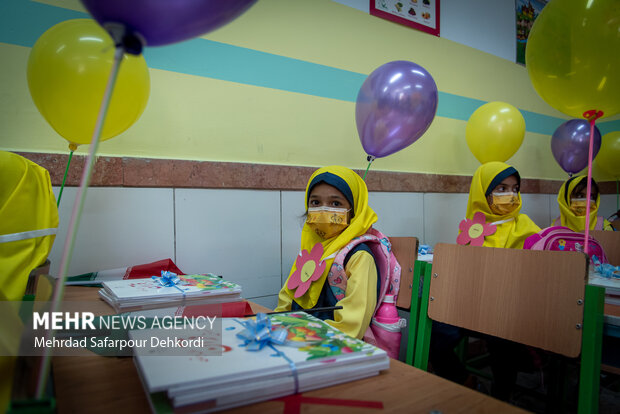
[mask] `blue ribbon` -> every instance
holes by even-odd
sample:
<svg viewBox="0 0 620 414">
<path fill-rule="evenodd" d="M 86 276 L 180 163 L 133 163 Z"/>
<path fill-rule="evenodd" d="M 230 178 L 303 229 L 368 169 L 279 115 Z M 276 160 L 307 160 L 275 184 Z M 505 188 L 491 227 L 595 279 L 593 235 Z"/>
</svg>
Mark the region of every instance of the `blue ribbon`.
<svg viewBox="0 0 620 414">
<path fill-rule="evenodd" d="M 180 278 L 175 273 L 168 271 L 161 271 L 161 277 L 153 276 L 152 275 L 152 279 L 156 281 L 164 287 L 174 287 L 183 293 L 183 296 L 185 296 L 185 291 L 176 285 L 181 282 Z"/>
<path fill-rule="evenodd" d="M 423 244 L 418 247 L 418 254 L 424 255 L 433 253 L 433 251 L 432 247 L 428 245 Z"/>
<path fill-rule="evenodd" d="M 599 259 L 596 255 L 592 255 L 592 262 L 594 269 L 594 271 L 604 278 L 612 279 L 616 279 L 620 278 L 620 266 L 614 266 L 610 264 L 606 263 L 601 263 Z"/>
<path fill-rule="evenodd" d="M 294 362 L 278 349 L 274 347 L 274 344 L 278 345 L 282 345 L 286 342 L 286 338 L 288 333 L 286 329 L 282 328 L 271 330 L 271 321 L 265 313 L 258 313 L 255 320 L 250 319 L 242 321 L 235 320 L 246 328 L 241 332 L 237 333 L 237 336 L 245 342 L 241 346 L 245 346 L 247 351 L 258 351 L 267 346 L 276 352 L 277 356 L 283 357 L 289 364 L 294 380 L 294 394 L 298 394 L 299 388 L 298 373 Z"/>
</svg>

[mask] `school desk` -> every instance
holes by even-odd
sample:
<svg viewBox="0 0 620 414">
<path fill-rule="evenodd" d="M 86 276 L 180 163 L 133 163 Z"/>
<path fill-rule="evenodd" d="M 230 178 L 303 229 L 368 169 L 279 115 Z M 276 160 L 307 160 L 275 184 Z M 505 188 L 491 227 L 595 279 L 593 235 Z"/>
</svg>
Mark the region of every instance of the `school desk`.
<svg viewBox="0 0 620 414">
<path fill-rule="evenodd" d="M 607 303 L 604 306 L 605 324 L 610 333 L 609 334 L 613 336 L 620 337 L 620 305 L 615 305 Z M 613 331 L 613 334 L 610 332 Z"/>
<path fill-rule="evenodd" d="M 227 413 L 270 413 L 277 414 L 288 413 L 346 413 L 363 411 L 369 413 L 429 413 L 433 412 L 452 413 L 523 413 L 521 409 L 510 405 L 395 360 L 390 360 L 390 369 L 377 376 L 239 408 L 227 411 Z M 127 358 L 94 356 L 53 357 L 53 376 L 59 413 L 97 412 L 118 414 L 127 412 L 138 413 L 149 412 L 149 406 L 132 358 Z M 94 302 L 88 309 L 98 315 L 114 313 L 112 308 L 97 297 L 97 288 L 68 286 L 65 293 L 65 300 Z M 253 312 L 270 311 L 256 304 L 252 304 Z M 372 408 L 382 404 L 382 409 Z M 301 404 L 301 411 L 295 408 Z"/>
</svg>

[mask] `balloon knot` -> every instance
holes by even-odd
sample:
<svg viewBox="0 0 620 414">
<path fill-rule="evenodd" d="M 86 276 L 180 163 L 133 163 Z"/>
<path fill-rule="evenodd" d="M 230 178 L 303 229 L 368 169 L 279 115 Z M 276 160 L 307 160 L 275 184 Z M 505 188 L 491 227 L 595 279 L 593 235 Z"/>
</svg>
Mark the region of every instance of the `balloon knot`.
<svg viewBox="0 0 620 414">
<path fill-rule="evenodd" d="M 139 33 L 131 31 L 123 23 L 108 22 L 103 25 L 105 30 L 109 33 L 115 43 L 115 47 L 122 47 L 124 52 L 133 55 L 141 55 L 143 47 L 146 43 L 145 39 Z"/>
<path fill-rule="evenodd" d="M 585 118 L 590 122 L 594 122 L 598 119 L 602 117 L 605 113 L 602 111 L 592 110 L 588 110 L 583 113 L 584 118 Z"/>
<path fill-rule="evenodd" d="M 71 142 L 70 144 L 69 142 L 69 148 L 71 152 L 72 150 L 72 152 L 76 150 L 78 146 L 77 144 Z"/>
<path fill-rule="evenodd" d="M 367 161 L 369 162 L 373 162 L 376 158 L 375 156 L 369 155 L 367 157 Z"/>
</svg>

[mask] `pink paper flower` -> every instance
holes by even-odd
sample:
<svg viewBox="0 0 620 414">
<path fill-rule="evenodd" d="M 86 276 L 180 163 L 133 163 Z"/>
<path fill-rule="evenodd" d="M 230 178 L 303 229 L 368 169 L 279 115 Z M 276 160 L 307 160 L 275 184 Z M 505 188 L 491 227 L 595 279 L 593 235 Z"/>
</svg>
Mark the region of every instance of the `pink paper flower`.
<svg viewBox="0 0 620 414">
<path fill-rule="evenodd" d="M 484 242 L 484 237 L 488 235 L 494 234 L 497 229 L 495 225 L 486 223 L 486 218 L 483 212 L 476 212 L 471 220 L 467 219 L 462 220 L 459 225 L 459 229 L 461 232 L 457 237 L 457 243 L 461 245 L 469 244 L 473 246 L 482 246 Z"/>
<path fill-rule="evenodd" d="M 287 283 L 288 289 L 292 290 L 296 289 L 294 297 L 298 298 L 305 294 L 309 288 L 312 282 L 318 280 L 324 272 L 326 265 L 325 261 L 320 261 L 324 251 L 321 243 L 316 243 L 310 252 L 302 250 L 300 255 L 298 255 L 295 264 L 296 270 L 290 277 Z"/>
</svg>

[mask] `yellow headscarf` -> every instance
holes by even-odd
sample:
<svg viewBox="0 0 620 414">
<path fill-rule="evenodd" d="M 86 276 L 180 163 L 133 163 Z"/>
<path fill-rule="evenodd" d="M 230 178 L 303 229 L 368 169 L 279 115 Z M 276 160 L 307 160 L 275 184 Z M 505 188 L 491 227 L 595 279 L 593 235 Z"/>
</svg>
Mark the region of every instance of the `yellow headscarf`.
<svg viewBox="0 0 620 414">
<path fill-rule="evenodd" d="M 58 213 L 48 171 L 31 161 L 14 153 L 0 151 L 0 176 L 2 180 L 0 187 L 0 300 L 21 300 L 26 288 L 29 272 L 47 260 L 55 238 L 55 230 L 58 226 L 59 220 Z M 24 232 L 34 232 L 29 234 L 20 234 Z"/>
<path fill-rule="evenodd" d="M 576 186 L 588 177 L 584 175 L 578 175 L 570 178 L 562 184 L 557 199 L 560 211 L 561 225 L 569 228 L 575 231 L 584 231 L 585 227 L 585 216 L 577 216 L 571 211 L 570 206 L 571 195 Z M 597 214 L 600 203 L 600 194 L 597 194 L 596 207 L 590 211 L 590 231 L 595 228 L 597 221 Z"/>
<path fill-rule="evenodd" d="M 540 231 L 539 227 L 525 214 L 519 214 L 521 206 L 521 195 L 518 193 L 518 207 L 508 215 L 496 215 L 491 211 L 486 198 L 490 191 L 505 178 L 518 172 L 512 167 L 502 162 L 493 161 L 481 165 L 474 174 L 471 184 L 466 215 L 467 219 L 472 219 L 475 212 L 479 211 L 485 214 L 487 223 L 502 222 L 496 225 L 497 229 L 495 233 L 485 237 L 483 245 L 490 247 L 515 248 L 522 248 L 526 238 Z"/>
<path fill-rule="evenodd" d="M 30 271 L 44 262 L 50 252 L 55 236 L 51 234 L 34 238 L 37 233 L 28 235 L 18 233 L 50 229 L 58 227 L 59 218 L 48 171 L 36 164 L 16 154 L 0 150 L 0 301 L 13 301 L 22 300 L 26 287 Z M 0 350 L 3 355 L 8 355 L 16 350 L 21 331 L 21 321 L 15 312 L 2 315 L 0 326 Z M 11 394 L 15 357 L 10 356 L 0 356 L 0 372 L 4 373 L 0 378 L 0 412 L 4 412 L 8 406 Z"/>
<path fill-rule="evenodd" d="M 346 229 L 336 236 L 326 240 L 317 235 L 306 223 L 303 227 L 301 238 L 301 249 L 311 251 L 316 243 L 322 243 L 324 250 L 322 259 L 328 257 L 337 252 L 345 246 L 354 238 L 366 233 L 377 219 L 377 215 L 368 205 L 368 191 L 365 183 L 359 175 L 350 169 L 339 166 L 331 166 L 321 168 L 314 172 L 307 183 L 305 197 L 307 210 L 310 187 L 324 181 L 331 185 L 334 180 L 349 187 L 350 194 L 342 194 L 351 199 L 354 215 Z M 327 276 L 333 261 L 333 257 L 325 260 L 326 269 L 319 279 L 313 283 L 305 294 L 298 298 L 294 298 L 294 291 L 287 289 L 288 277 L 283 288 L 291 298 L 304 309 L 309 309 L 316 305 Z M 296 268 L 294 263 L 288 278 L 295 272 Z"/>
</svg>

